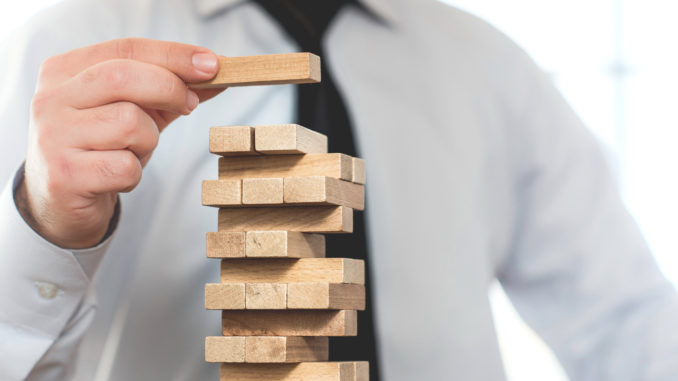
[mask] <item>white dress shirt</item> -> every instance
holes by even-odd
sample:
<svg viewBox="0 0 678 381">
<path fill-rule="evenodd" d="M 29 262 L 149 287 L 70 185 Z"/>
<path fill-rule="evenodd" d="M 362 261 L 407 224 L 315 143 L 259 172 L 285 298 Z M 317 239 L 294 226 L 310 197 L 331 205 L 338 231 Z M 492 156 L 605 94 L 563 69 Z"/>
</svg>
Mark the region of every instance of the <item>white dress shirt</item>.
<svg viewBox="0 0 678 381">
<path fill-rule="evenodd" d="M 487 295 L 489 284 L 498 278 L 522 316 L 549 343 L 572 380 L 678 380 L 678 300 L 674 288 L 662 277 L 637 227 L 620 202 L 616 184 L 596 141 L 528 57 L 507 38 L 476 18 L 430 0 L 363 0 L 381 22 L 352 6 L 341 11 L 324 43 L 354 123 L 358 146 L 368 166 L 367 212 L 370 251 L 378 343 L 384 380 L 502 380 L 504 376 Z M 203 337 L 220 334 L 220 313 L 204 309 L 203 284 L 218 281 L 219 262 L 205 258 L 205 231 L 216 231 L 216 210 L 200 206 L 201 180 L 217 177 L 217 158 L 208 152 L 208 128 L 213 125 L 286 123 L 294 120 L 295 99 L 293 86 L 232 88 L 166 129 L 136 191 L 121 196 L 122 216 L 114 236 L 96 248 L 74 252 L 53 246 L 34 233 L 18 215 L 12 197 L 12 185 L 25 153 L 30 101 L 41 61 L 51 55 L 109 39 L 135 36 L 194 43 L 231 56 L 290 52 L 299 50 L 268 15 L 248 2 L 228 0 L 81 0 L 66 2 L 43 12 L 4 45 L 0 62 L 0 176 L 7 184 L 0 197 L 0 380 L 218 380 L 218 365 L 204 363 Z"/>
</svg>

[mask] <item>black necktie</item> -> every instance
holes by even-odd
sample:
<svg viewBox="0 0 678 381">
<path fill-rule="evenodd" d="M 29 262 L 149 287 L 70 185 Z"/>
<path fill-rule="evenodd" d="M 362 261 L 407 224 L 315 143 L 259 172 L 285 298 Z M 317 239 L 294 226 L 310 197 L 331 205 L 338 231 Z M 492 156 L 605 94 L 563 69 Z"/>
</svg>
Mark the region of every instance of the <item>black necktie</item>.
<svg viewBox="0 0 678 381">
<path fill-rule="evenodd" d="M 298 86 L 297 120 L 299 124 L 327 135 L 329 142 L 329 151 L 356 156 L 357 152 L 354 142 L 350 119 L 341 95 L 336 88 L 327 60 L 322 60 L 322 80 L 321 84 Z M 334 17 L 344 5 L 351 4 L 359 5 L 351 0 L 253 0 L 269 13 L 300 46 L 301 50 L 311 52 L 325 58 L 322 41 L 326 31 Z M 369 279 L 369 264 L 366 260 L 366 282 L 367 310 L 358 314 L 358 338 L 344 338 L 332 339 L 330 349 L 330 361 L 370 361 L 370 381 L 379 381 L 379 373 L 371 299 L 371 291 Z M 367 247 L 363 213 L 354 213 L 354 234 L 327 236 L 327 257 L 350 257 L 360 259 L 367 259 Z"/>
</svg>

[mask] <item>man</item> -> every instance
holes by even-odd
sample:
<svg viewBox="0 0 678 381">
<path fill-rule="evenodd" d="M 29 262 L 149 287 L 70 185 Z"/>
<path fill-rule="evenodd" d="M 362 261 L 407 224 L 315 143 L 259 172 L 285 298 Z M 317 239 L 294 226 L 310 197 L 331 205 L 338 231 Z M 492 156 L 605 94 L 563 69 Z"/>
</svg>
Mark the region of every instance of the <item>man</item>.
<svg viewBox="0 0 678 381">
<path fill-rule="evenodd" d="M 357 146 L 369 169 L 367 216 L 376 336 L 382 380 L 494 380 L 504 378 L 487 298 L 487 286 L 497 277 L 524 318 L 548 342 L 573 380 L 667 380 L 676 378 L 678 299 L 672 286 L 661 276 L 637 228 L 620 202 L 616 186 L 596 143 L 535 65 L 506 38 L 473 17 L 430 0 L 366 0 L 338 8 L 322 38 L 323 58 L 347 108 Z M 202 284 L 216 280 L 218 266 L 204 259 L 204 232 L 214 230 L 215 212 L 199 206 L 200 180 L 216 177 L 215 162 L 205 145 L 209 125 L 284 123 L 298 119 L 296 90 L 289 86 L 230 89 L 201 106 L 196 104 L 217 94 L 187 90 L 182 82 L 206 79 L 215 73 L 214 52 L 234 56 L 297 51 L 303 43 L 263 1 L 211 0 L 69 1 L 39 16 L 11 42 L 1 63 L 0 127 L 1 177 L 9 182 L 0 199 L 0 378 L 104 380 L 216 379 L 217 367 L 203 362 L 202 337 L 219 333 L 219 314 L 203 311 Z M 131 35 L 152 40 L 117 40 Z M 178 41 L 195 46 L 156 41 Z"/>
</svg>

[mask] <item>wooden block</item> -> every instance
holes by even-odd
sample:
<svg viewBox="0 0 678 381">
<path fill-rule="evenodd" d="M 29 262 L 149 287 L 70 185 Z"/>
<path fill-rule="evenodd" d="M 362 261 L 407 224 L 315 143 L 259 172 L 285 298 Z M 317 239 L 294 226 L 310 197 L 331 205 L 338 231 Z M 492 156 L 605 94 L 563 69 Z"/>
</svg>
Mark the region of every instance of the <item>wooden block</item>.
<svg viewBox="0 0 678 381">
<path fill-rule="evenodd" d="M 357 311 L 349 310 L 285 310 L 281 311 L 265 310 L 223 310 L 222 315 L 222 334 L 226 336 L 357 336 Z"/>
<path fill-rule="evenodd" d="M 296 124 L 284 124 L 282 125 L 264 125 L 255 127 L 255 150 L 260 153 L 267 154 L 304 154 L 327 153 L 327 136 L 311 130 Z"/>
<path fill-rule="evenodd" d="M 231 157 L 219 157 L 219 179 L 268 178 L 275 178 L 313 176 L 323 176 L 337 178 L 349 181 L 353 180 L 353 161 L 351 157 L 343 154 L 335 153 L 321 153 L 319 154 L 293 155 L 267 156 Z"/>
<path fill-rule="evenodd" d="M 217 309 L 246 309 L 246 299 L 245 284 L 230 282 L 231 283 L 207 284 L 205 286 L 205 308 L 210 310 Z"/>
<path fill-rule="evenodd" d="M 202 204 L 206 206 L 237 206 L 242 204 L 241 180 L 204 180 L 202 184 Z"/>
<path fill-rule="evenodd" d="M 205 88 L 214 88 L 263 85 L 316 83 L 321 81 L 320 57 L 310 53 L 290 53 L 288 54 L 281 54 L 235 57 L 219 57 L 219 69 L 216 75 L 212 80 L 188 84 L 189 87 L 198 89 Z"/>
<path fill-rule="evenodd" d="M 360 210 L 364 210 L 364 186 L 330 177 L 316 176 L 309 177 L 288 177 L 284 178 L 284 202 L 289 204 L 310 205 L 336 205 L 345 206 L 349 208 Z"/>
<path fill-rule="evenodd" d="M 246 341 L 245 337 L 209 336 L 205 338 L 205 362 L 217 362 L 240 363 L 245 362 L 246 356 Z"/>
<path fill-rule="evenodd" d="M 277 283 L 253 283 L 245 285 L 246 303 L 246 309 L 260 310 L 271 309 L 287 309 L 287 284 Z"/>
<path fill-rule="evenodd" d="M 250 231 L 246 233 L 245 254 L 248 257 L 265 258 L 273 258 L 277 257 L 284 258 L 310 258 L 315 257 L 319 258 L 325 256 L 325 239 L 324 235 L 284 231 Z"/>
<path fill-rule="evenodd" d="M 241 258 L 246 256 L 246 234 L 243 232 L 208 232 L 206 235 L 206 250 L 208 258 Z"/>
<path fill-rule="evenodd" d="M 250 126 L 221 126 L 210 128 L 209 137 L 209 149 L 211 153 L 227 156 L 258 155 L 254 148 L 254 128 Z"/>
<path fill-rule="evenodd" d="M 242 203 L 245 205 L 256 205 L 279 204 L 283 203 L 283 178 L 247 178 L 242 180 Z"/>
<path fill-rule="evenodd" d="M 353 158 L 353 175 L 352 182 L 359 184 L 365 184 L 366 178 L 365 163 L 363 159 L 357 158 Z"/>
<path fill-rule="evenodd" d="M 326 337 L 288 337 L 265 336 L 261 337 L 246 337 L 245 346 L 245 362 L 252 363 L 290 363 L 308 361 L 327 361 L 329 352 L 329 339 Z"/>
<path fill-rule="evenodd" d="M 236 364 L 222 363 L 220 370 L 220 381 L 258 381 L 262 380 L 275 381 L 369 381 L 369 368 L 367 362 L 304 362 L 297 364 Z M 365 370 L 368 371 L 366 375 Z"/>
<path fill-rule="evenodd" d="M 365 285 L 357 284 L 324 283 L 289 283 L 287 286 L 287 309 L 328 309 L 365 310 Z"/>
<path fill-rule="evenodd" d="M 301 259 L 263 259 L 259 260 L 237 259 L 222 259 L 220 279 L 221 283 L 278 283 L 313 282 L 364 284 L 364 261 L 360 260 L 344 258 L 305 258 Z"/>
<path fill-rule="evenodd" d="M 305 206 L 290 208 L 281 207 L 231 208 L 221 208 L 218 213 L 218 231 L 225 231 L 284 230 L 289 231 L 317 233 L 350 233 L 353 229 L 353 210 L 343 206 Z"/>
</svg>

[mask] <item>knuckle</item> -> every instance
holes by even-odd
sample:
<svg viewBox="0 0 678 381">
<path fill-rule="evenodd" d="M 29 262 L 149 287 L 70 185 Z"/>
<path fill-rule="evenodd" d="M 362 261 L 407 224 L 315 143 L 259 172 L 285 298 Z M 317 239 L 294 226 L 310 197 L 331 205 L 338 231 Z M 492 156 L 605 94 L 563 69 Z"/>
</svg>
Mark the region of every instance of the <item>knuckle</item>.
<svg viewBox="0 0 678 381">
<path fill-rule="evenodd" d="M 61 61 L 61 56 L 52 56 L 45 59 L 41 64 L 39 70 L 39 74 L 38 78 L 42 79 L 43 78 L 49 76 L 54 73 L 55 70 L 60 66 L 59 62 Z"/>
<path fill-rule="evenodd" d="M 124 137 L 129 137 L 135 134 L 141 122 L 142 118 L 141 112 L 144 112 L 135 105 L 131 103 L 124 102 L 117 105 L 117 118 L 119 125 L 119 131 Z"/>
<path fill-rule="evenodd" d="M 50 108 L 50 105 L 54 100 L 53 94 L 49 91 L 42 90 L 35 93 L 31 101 L 31 114 L 35 117 L 40 117 L 46 114 Z"/>
<path fill-rule="evenodd" d="M 111 88 L 115 90 L 121 89 L 129 85 L 130 78 L 130 74 L 125 64 L 119 61 L 114 61 L 109 64 L 107 69 L 103 77 L 107 85 Z"/>
<path fill-rule="evenodd" d="M 135 54 L 135 50 L 137 39 L 133 38 L 123 38 L 121 39 L 115 40 L 115 45 L 116 53 L 119 58 L 129 59 L 133 58 Z"/>
<path fill-rule="evenodd" d="M 125 155 L 123 155 L 120 161 L 120 176 L 124 179 L 126 184 L 130 186 L 134 186 L 140 181 L 141 177 L 141 171 L 140 164 L 138 159 L 135 155 L 129 152 Z"/>
</svg>

